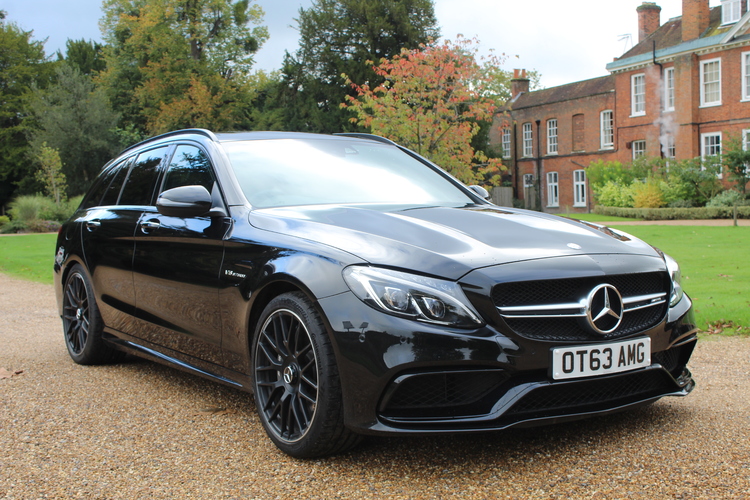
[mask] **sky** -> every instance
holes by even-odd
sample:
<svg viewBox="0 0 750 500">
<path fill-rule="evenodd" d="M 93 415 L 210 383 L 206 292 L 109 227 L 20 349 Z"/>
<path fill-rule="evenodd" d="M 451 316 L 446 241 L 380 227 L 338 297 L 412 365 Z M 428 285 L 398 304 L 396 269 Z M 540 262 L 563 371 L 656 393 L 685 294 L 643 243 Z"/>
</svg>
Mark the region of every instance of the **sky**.
<svg viewBox="0 0 750 500">
<path fill-rule="evenodd" d="M 481 51 L 507 55 L 503 69 L 534 69 L 541 73 L 542 87 L 551 87 L 606 75 L 606 64 L 622 54 L 638 41 L 637 9 L 643 0 L 434 0 L 436 15 L 443 37 L 454 40 L 458 34 L 480 40 Z M 98 22 L 101 16 L 101 0 L 0 0 L 0 9 L 7 12 L 6 21 L 14 22 L 27 31 L 32 29 L 36 40 L 46 40 L 45 49 L 49 56 L 64 48 L 67 38 L 101 40 Z M 256 68 L 269 71 L 280 69 L 285 51 L 294 52 L 299 46 L 295 20 L 301 7 L 308 8 L 313 0 L 255 0 L 265 11 L 264 24 L 269 27 L 270 38 L 256 55 Z M 681 15 L 682 0 L 651 0 L 661 7 L 661 23 Z M 719 5 L 720 0 L 710 0 L 710 6 Z"/>
</svg>

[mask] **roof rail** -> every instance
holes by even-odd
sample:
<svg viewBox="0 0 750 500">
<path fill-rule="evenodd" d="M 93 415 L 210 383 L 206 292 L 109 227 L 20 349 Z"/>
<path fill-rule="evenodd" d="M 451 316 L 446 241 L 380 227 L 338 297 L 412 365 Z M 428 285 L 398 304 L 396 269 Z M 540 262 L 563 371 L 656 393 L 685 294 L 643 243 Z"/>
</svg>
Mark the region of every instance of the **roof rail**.
<svg viewBox="0 0 750 500">
<path fill-rule="evenodd" d="M 130 150 L 152 141 L 169 137 L 174 135 L 187 134 L 193 134 L 202 135 L 214 141 L 218 141 L 213 132 L 209 131 L 210 130 L 195 128 L 197 129 L 183 129 L 169 132 L 152 137 L 139 142 L 124 149 L 120 152 L 120 155 Z"/>
<path fill-rule="evenodd" d="M 351 132 L 352 133 L 336 133 L 332 135 L 339 136 L 343 136 L 364 139 L 370 140 L 387 144 L 391 145 L 398 146 L 398 144 L 384 137 L 372 134 Z"/>
</svg>

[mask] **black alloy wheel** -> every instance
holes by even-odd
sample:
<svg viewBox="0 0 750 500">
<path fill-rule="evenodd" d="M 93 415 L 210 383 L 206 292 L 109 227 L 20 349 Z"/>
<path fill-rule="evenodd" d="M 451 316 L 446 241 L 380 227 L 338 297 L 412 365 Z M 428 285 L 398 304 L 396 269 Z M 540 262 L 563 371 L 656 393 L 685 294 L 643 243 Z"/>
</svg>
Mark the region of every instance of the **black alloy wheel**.
<svg viewBox="0 0 750 500">
<path fill-rule="evenodd" d="M 329 339 L 322 320 L 305 295 L 298 293 L 288 293 L 272 299 L 262 314 L 255 335 L 253 360 L 254 364 L 254 387 L 257 408 L 266 431 L 277 446 L 287 454 L 300 458 L 308 458 L 341 452 L 358 443 L 359 437 L 344 428 L 340 383 Z"/>
<path fill-rule="evenodd" d="M 262 328 L 257 350 L 255 367 L 256 385 L 264 414 L 275 435 L 287 442 L 292 443 L 302 438 L 308 430 L 315 415 L 318 396 L 318 365 L 310 336 L 303 322 L 294 312 L 284 309 L 279 309 L 269 316 Z"/>
<path fill-rule="evenodd" d="M 71 270 L 66 279 L 63 290 L 63 311 L 62 318 L 66 345 L 71 358 L 78 364 L 100 364 L 114 362 L 121 358 L 123 354 L 107 346 L 102 339 L 103 323 L 93 293 L 93 289 L 85 272 L 81 266 L 76 264 Z"/>
<path fill-rule="evenodd" d="M 70 275 L 65 288 L 65 293 L 63 311 L 64 330 L 67 344 L 69 350 L 72 355 L 79 356 L 83 353 L 84 348 L 89 335 L 91 311 L 89 305 L 89 299 L 84 278 L 79 272 L 75 272 Z"/>
</svg>

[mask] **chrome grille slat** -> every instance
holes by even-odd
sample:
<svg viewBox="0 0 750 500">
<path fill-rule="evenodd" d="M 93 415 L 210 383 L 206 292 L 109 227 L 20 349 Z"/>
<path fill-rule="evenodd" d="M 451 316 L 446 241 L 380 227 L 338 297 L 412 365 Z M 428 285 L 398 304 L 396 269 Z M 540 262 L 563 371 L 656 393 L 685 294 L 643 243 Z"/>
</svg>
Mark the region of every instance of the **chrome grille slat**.
<svg viewBox="0 0 750 500">
<path fill-rule="evenodd" d="M 555 304 L 507 307 L 496 307 L 500 314 L 505 317 L 522 318 L 557 317 L 586 317 L 585 310 L 586 302 L 584 298 L 578 303 L 572 304 L 568 303 L 564 304 Z M 630 297 L 623 297 L 624 313 L 663 304 L 666 302 L 667 293 L 659 293 L 646 295 Z M 553 312 L 550 314 L 530 314 L 535 311 L 548 311 Z M 638 303 L 648 301 L 648 303 L 632 307 L 627 307 L 628 304 Z M 565 313 L 561 311 L 576 309 L 576 313 Z"/>
</svg>

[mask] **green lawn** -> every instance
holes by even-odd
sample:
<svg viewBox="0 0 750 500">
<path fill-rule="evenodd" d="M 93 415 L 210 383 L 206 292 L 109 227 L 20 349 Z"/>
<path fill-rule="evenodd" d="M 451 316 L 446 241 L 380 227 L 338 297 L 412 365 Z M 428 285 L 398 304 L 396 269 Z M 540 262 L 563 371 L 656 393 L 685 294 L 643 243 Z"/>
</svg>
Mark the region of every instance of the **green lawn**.
<svg viewBox="0 0 750 500">
<path fill-rule="evenodd" d="M 638 226 L 621 226 L 620 229 L 644 240 L 671 255 L 680 263 L 683 274 L 683 287 L 693 300 L 699 326 L 705 330 L 709 325 L 722 320 L 746 327 L 750 327 L 750 241 L 750 227 L 663 226 L 653 225 Z M 54 259 L 56 234 L 31 234 L 14 236 L 0 236 L 0 271 L 7 274 L 44 283 L 52 283 L 52 268 Z"/>
<path fill-rule="evenodd" d="M 635 226 L 628 225 L 617 228 L 642 239 L 666 252 L 680 263 L 683 276 L 683 288 L 693 300 L 698 324 L 702 329 L 706 329 L 708 323 L 714 323 L 721 320 L 731 321 L 745 327 L 750 327 L 750 247 L 750 227 L 670 226 L 651 225 Z"/>
<path fill-rule="evenodd" d="M 12 235 L 0 236 L 0 272 L 16 277 L 49 284 L 53 283 L 53 268 L 55 253 L 56 234 L 26 234 L 22 235 Z"/>
</svg>

